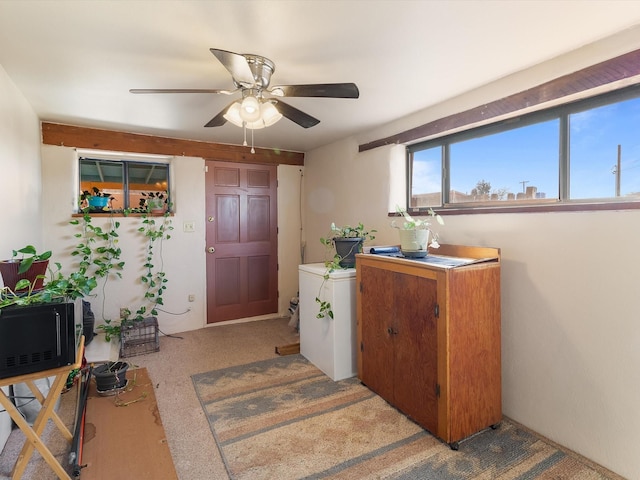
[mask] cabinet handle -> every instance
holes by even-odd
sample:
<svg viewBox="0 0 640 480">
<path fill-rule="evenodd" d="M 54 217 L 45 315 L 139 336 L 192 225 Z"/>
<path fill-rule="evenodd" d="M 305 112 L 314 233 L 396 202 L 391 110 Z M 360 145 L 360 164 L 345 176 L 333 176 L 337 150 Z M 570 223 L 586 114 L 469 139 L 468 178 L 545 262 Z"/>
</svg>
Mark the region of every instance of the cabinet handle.
<svg viewBox="0 0 640 480">
<path fill-rule="evenodd" d="M 393 329 L 392 327 L 388 327 L 387 331 L 389 335 L 394 335 L 398 334 L 398 330 Z"/>
</svg>

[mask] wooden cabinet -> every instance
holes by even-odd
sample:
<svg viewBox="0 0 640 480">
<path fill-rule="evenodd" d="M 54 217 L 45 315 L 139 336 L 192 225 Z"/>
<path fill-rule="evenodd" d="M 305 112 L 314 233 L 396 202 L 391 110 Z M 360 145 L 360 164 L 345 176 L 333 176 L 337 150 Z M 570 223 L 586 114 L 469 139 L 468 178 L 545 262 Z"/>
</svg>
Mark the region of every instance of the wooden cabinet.
<svg viewBox="0 0 640 480">
<path fill-rule="evenodd" d="M 420 425 L 456 449 L 459 441 L 481 430 L 499 423 L 501 419 L 500 249 L 443 245 L 432 258 L 416 260 L 368 254 L 357 255 L 357 312 L 358 376 L 363 383 Z"/>
</svg>

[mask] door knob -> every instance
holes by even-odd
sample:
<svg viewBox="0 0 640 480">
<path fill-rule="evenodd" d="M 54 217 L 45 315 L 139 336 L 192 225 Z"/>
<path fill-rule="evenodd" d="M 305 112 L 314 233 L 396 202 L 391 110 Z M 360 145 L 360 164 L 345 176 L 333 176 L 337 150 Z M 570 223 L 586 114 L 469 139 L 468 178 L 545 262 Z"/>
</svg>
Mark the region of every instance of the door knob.
<svg viewBox="0 0 640 480">
<path fill-rule="evenodd" d="M 215 253 L 215 247 L 208 247 L 207 249 L 208 253 Z"/>
</svg>

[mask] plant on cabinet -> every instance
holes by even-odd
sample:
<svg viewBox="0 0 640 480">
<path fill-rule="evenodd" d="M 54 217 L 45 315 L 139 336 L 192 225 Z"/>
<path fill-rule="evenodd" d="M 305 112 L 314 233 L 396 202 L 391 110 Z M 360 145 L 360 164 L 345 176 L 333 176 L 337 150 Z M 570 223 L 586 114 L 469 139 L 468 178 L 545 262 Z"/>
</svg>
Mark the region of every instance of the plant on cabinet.
<svg viewBox="0 0 640 480">
<path fill-rule="evenodd" d="M 427 220 L 413 217 L 404 209 L 396 206 L 396 213 L 403 217 L 401 225 L 395 220 L 391 221 L 391 226 L 399 230 L 401 252 L 406 257 L 421 258 L 427 255 L 429 246 L 433 248 L 439 248 L 437 233 L 433 232 L 430 227 L 431 223 Z M 444 225 L 444 221 L 442 217 L 429 207 L 427 214 L 436 220 L 440 225 Z"/>
</svg>

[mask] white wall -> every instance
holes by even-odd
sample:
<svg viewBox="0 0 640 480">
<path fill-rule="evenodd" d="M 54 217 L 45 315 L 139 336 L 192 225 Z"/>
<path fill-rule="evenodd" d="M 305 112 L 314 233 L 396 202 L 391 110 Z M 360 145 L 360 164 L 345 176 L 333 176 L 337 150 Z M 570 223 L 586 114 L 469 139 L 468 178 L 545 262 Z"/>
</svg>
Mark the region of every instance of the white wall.
<svg viewBox="0 0 640 480">
<path fill-rule="evenodd" d="M 39 149 L 40 137 L 39 121 L 33 110 L 9 78 L 4 69 L 0 65 L 0 203 L 2 210 L 0 217 L 0 258 L 5 259 L 10 258 L 13 249 L 18 249 L 28 244 L 33 244 L 38 249 L 42 248 L 41 194 L 40 153 Z M 0 415 L 0 452 L 3 447 L 10 432 L 11 422 L 7 413 L 3 411 Z"/>
<path fill-rule="evenodd" d="M 280 165 L 277 172 L 278 178 L 278 222 L 279 232 L 278 236 L 279 288 L 280 295 L 279 300 L 279 312 L 286 314 L 291 298 L 298 295 L 298 265 L 302 263 L 301 212 L 301 189 L 304 167 L 285 165 Z"/>
<path fill-rule="evenodd" d="M 446 226 L 437 226 L 443 243 L 500 247 L 502 251 L 502 307 L 503 411 L 505 415 L 628 478 L 640 478 L 640 415 L 637 410 L 640 403 L 640 284 L 638 280 L 640 224 L 640 210 L 594 212 L 462 215 L 445 217 Z M 357 146 L 530 87 L 560 75 L 640 47 L 640 37 L 626 31 L 620 35 L 462 96 L 358 138 L 351 138 L 308 152 L 305 167 L 304 198 L 305 207 L 304 224 L 307 247 L 306 263 L 324 260 L 324 248 L 317 239 L 326 234 L 331 221 L 341 224 L 362 222 L 379 231 L 376 244 L 398 244 L 397 232 L 390 227 L 387 215 L 394 200 L 389 189 L 390 178 L 401 178 L 395 147 L 383 147 L 359 154 Z"/>
<path fill-rule="evenodd" d="M 158 319 L 160 330 L 168 334 L 206 327 L 205 191 L 204 160 L 200 158 L 176 157 L 171 161 L 175 214 L 172 218 L 173 229 L 170 239 L 163 244 L 163 256 L 168 282 Z M 64 273 L 70 272 L 78 261 L 69 254 L 77 241 L 73 236 L 79 228 L 69 224 L 76 200 L 78 158 L 74 148 L 43 145 L 43 198 L 47 199 L 43 204 L 45 246 L 54 252 L 53 260 L 62 263 Z M 119 241 L 125 263 L 121 279 L 115 278 L 106 282 L 104 293 L 102 287 L 97 289 L 95 297 L 90 299 L 97 323 L 103 323 L 103 319 L 118 319 L 120 308 L 126 307 L 134 311 L 141 303 L 140 297 L 145 292 L 139 280 L 143 272 L 141 266 L 146 242 L 136 230 L 140 225 L 140 217 L 116 217 L 121 224 Z M 278 169 L 278 188 L 279 254 L 281 267 L 279 273 L 279 313 L 285 315 L 291 297 L 297 293 L 297 266 L 300 262 L 295 254 L 299 249 L 300 214 L 299 209 L 300 167 L 280 165 Z M 195 222 L 195 233 L 185 233 L 182 226 L 185 221 Z M 110 220 L 94 216 L 92 224 L 106 226 Z M 195 302 L 187 301 L 190 294 L 195 295 Z"/>
</svg>

